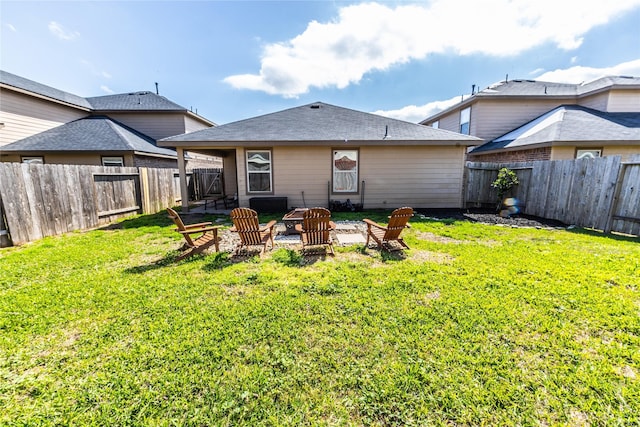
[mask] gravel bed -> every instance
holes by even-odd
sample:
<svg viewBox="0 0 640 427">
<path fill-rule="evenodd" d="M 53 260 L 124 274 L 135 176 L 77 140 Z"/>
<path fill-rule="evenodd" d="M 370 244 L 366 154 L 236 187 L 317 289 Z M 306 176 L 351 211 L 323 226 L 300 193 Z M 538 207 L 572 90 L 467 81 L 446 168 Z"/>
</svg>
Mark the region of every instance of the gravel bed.
<svg viewBox="0 0 640 427">
<path fill-rule="evenodd" d="M 542 228 L 566 228 L 568 224 L 555 220 L 520 214 L 504 217 L 493 211 L 485 210 L 418 210 L 418 213 L 428 218 L 464 220 L 481 223 L 517 227 Z"/>
<path fill-rule="evenodd" d="M 493 211 L 485 210 L 461 210 L 449 209 L 443 210 L 417 209 L 416 214 L 428 219 L 443 220 L 447 219 L 462 220 L 480 223 L 514 227 L 543 228 L 565 228 L 568 226 L 562 222 L 526 215 L 513 215 L 509 217 L 503 217 Z M 275 247 L 287 247 L 295 250 L 301 247 L 299 240 L 296 235 L 286 236 L 284 223 L 277 223 Z M 219 233 L 221 251 L 234 252 L 240 242 L 238 234 L 225 229 Z M 339 233 L 360 233 L 366 237 L 366 224 L 361 221 L 335 221 L 339 226 Z M 231 225 L 229 221 L 222 220 L 217 223 L 223 225 Z M 334 245 L 338 245 L 336 240 L 334 235 Z M 342 225 L 347 227 L 340 227 Z"/>
</svg>

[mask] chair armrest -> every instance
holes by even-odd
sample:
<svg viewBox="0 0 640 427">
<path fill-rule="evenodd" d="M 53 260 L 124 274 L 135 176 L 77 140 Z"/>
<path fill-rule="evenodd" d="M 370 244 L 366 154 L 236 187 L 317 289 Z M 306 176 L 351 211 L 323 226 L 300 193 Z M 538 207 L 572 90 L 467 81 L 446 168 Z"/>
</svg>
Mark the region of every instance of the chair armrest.
<svg viewBox="0 0 640 427">
<path fill-rule="evenodd" d="M 185 225 L 185 229 L 195 228 L 200 227 L 208 226 L 212 225 L 212 222 L 202 222 L 204 223 L 200 223 Z"/>
<path fill-rule="evenodd" d="M 193 230 L 175 230 L 182 234 L 192 234 L 210 231 L 216 231 L 216 233 L 219 228 L 222 228 L 219 226 L 212 226 L 214 227 L 199 228 L 201 229 Z"/>
<path fill-rule="evenodd" d="M 336 223 L 332 221 L 329 221 L 329 225 L 332 230 L 335 230 L 337 227 Z"/>
<path fill-rule="evenodd" d="M 385 230 L 387 229 L 387 228 L 369 219 L 366 218 L 362 220 L 370 227 L 372 226 L 378 228 Z"/>
<path fill-rule="evenodd" d="M 265 225 L 265 226 L 260 228 L 260 231 L 265 231 L 272 228 L 276 225 L 277 221 L 275 220 L 271 220 L 270 222 Z"/>
<path fill-rule="evenodd" d="M 229 228 L 229 231 L 232 232 L 238 232 L 237 228 L 234 226 L 233 226 Z"/>
</svg>

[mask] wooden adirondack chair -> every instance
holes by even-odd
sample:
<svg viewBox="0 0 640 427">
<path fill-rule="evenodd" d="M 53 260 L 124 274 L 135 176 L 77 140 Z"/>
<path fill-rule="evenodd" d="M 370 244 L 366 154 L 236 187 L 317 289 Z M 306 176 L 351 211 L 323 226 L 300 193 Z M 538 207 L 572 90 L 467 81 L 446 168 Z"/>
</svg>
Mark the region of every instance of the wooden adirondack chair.
<svg viewBox="0 0 640 427">
<path fill-rule="evenodd" d="M 305 211 L 303 215 L 302 223 L 296 225 L 295 228 L 301 235 L 302 247 L 303 254 L 309 246 L 328 246 L 331 255 L 334 255 L 331 233 L 336 227 L 335 223 L 331 221 L 331 213 L 328 209 L 317 207 Z"/>
<path fill-rule="evenodd" d="M 403 248 L 409 248 L 400 236 L 401 232 L 406 228 L 411 226 L 408 224 L 409 218 L 413 216 L 413 209 L 410 207 L 402 207 L 393 211 L 389 218 L 389 222 L 387 226 L 383 226 L 369 219 L 362 219 L 367 225 L 367 238 L 365 246 L 368 246 L 370 237 L 377 243 L 378 247 L 390 251 L 400 250 Z M 391 242 L 396 242 L 401 246 L 392 245 Z"/>
<path fill-rule="evenodd" d="M 234 225 L 229 231 L 237 232 L 240 238 L 241 242 L 237 249 L 238 250 L 243 247 L 256 246 L 262 246 L 262 253 L 266 250 L 267 244 L 271 242 L 271 249 L 273 249 L 273 241 L 274 227 L 277 221 L 273 220 L 261 227 L 258 220 L 258 215 L 256 211 L 252 209 L 239 207 L 232 210 L 230 214 L 231 219 Z"/>
<path fill-rule="evenodd" d="M 219 226 L 212 226 L 211 222 L 198 223 L 198 224 L 185 225 L 177 212 L 171 208 L 167 208 L 168 215 L 174 222 L 177 228 L 175 230 L 184 236 L 185 242 L 182 249 L 191 249 L 177 257 L 180 260 L 197 253 L 201 253 L 212 245 L 215 245 L 215 250 L 219 252 L 219 241 L 217 233 Z M 200 235 L 194 238 L 192 235 Z"/>
</svg>

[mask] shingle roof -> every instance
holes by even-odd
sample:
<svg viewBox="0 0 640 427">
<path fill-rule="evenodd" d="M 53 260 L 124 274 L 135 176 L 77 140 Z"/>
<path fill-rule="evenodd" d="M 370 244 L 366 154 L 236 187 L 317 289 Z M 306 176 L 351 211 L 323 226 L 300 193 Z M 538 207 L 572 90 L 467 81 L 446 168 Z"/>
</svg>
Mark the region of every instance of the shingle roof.
<svg viewBox="0 0 640 427">
<path fill-rule="evenodd" d="M 482 97 L 509 96 L 567 96 L 567 97 L 584 95 L 604 88 L 617 86 L 636 87 L 640 88 L 640 77 L 606 76 L 587 83 L 574 84 L 560 83 L 517 79 L 496 83 L 483 90 L 479 91 L 475 96 Z"/>
<path fill-rule="evenodd" d="M 114 120 L 104 116 L 94 116 L 76 120 L 57 127 L 6 145 L 2 147 L 2 151 L 25 152 L 84 152 L 88 151 L 111 152 L 120 152 L 133 151 L 143 153 L 176 157 L 176 152 L 170 149 L 157 147 L 153 139 L 130 128 Z"/>
<path fill-rule="evenodd" d="M 185 112 L 192 114 L 184 107 L 171 101 L 164 97 L 148 91 L 143 91 L 85 98 L 47 86 L 25 78 L 0 70 L 0 83 L 53 99 L 97 112 L 120 111 L 160 111 Z M 204 117 L 196 116 L 208 122 Z"/>
<path fill-rule="evenodd" d="M 151 110 L 156 111 L 187 111 L 185 108 L 171 101 L 164 97 L 148 91 L 142 91 L 129 93 L 118 94 L 86 98 L 94 110 L 105 111 L 147 111 Z"/>
<path fill-rule="evenodd" d="M 640 145 L 640 112 L 610 113 L 600 111 L 577 105 L 565 105 L 554 109 L 504 135 L 475 148 L 471 153 L 475 154 L 483 152 L 521 148 L 537 144 L 556 145 L 571 143 L 577 143 L 598 142 L 602 144 L 621 142 Z"/>
<path fill-rule="evenodd" d="M 91 105 L 85 98 L 57 89 L 38 83 L 16 75 L 0 70 L 0 83 L 40 95 L 59 101 L 78 106 L 87 109 L 91 109 Z"/>
<path fill-rule="evenodd" d="M 305 105 L 194 132 L 162 139 L 160 145 L 165 146 L 175 146 L 170 143 L 183 142 L 228 142 L 232 143 L 253 142 L 294 142 L 379 141 L 436 141 L 464 145 L 475 145 L 480 141 L 478 138 L 367 113 L 319 102 Z"/>
<path fill-rule="evenodd" d="M 640 77 L 616 76 L 606 76 L 593 81 L 576 84 L 560 83 L 518 79 L 497 82 L 458 103 L 455 104 L 424 119 L 419 123 L 426 124 L 451 112 L 471 104 L 480 98 L 511 98 L 542 97 L 547 98 L 554 97 L 559 98 L 559 103 L 570 103 L 581 97 L 607 89 L 615 88 L 640 89 Z"/>
</svg>

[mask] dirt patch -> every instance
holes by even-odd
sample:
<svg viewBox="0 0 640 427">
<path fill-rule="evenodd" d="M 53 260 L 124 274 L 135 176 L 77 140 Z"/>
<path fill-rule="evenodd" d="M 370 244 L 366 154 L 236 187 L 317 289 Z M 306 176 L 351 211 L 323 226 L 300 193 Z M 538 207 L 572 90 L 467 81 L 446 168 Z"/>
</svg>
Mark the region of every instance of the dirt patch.
<svg viewBox="0 0 640 427">
<path fill-rule="evenodd" d="M 466 210 L 442 210 L 420 209 L 417 212 L 425 217 L 440 220 L 452 219 L 455 220 L 463 220 L 487 224 L 501 225 L 517 227 L 542 228 L 565 228 L 568 226 L 560 221 L 521 214 L 504 217 L 491 210 L 477 210 L 472 209 Z"/>
<path fill-rule="evenodd" d="M 461 244 L 466 242 L 459 240 L 451 238 L 445 236 L 441 236 L 430 232 L 417 232 L 416 235 L 420 240 L 430 241 L 432 242 L 448 244 Z"/>
<path fill-rule="evenodd" d="M 426 262 L 430 262 L 440 264 L 448 264 L 452 263 L 456 258 L 448 254 L 436 252 L 426 251 L 416 251 L 411 255 L 411 259 Z"/>
</svg>

